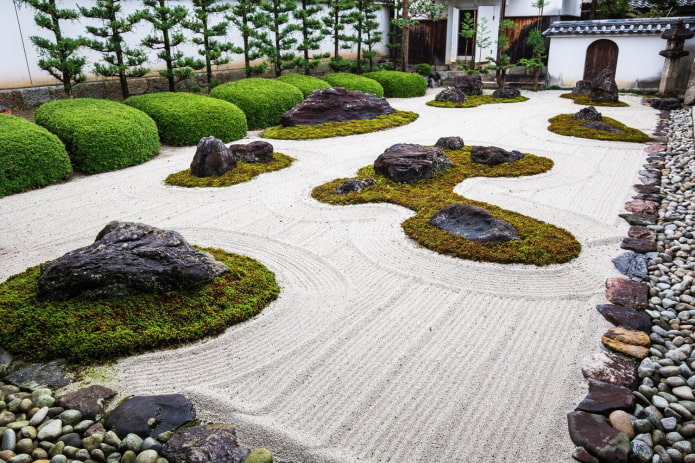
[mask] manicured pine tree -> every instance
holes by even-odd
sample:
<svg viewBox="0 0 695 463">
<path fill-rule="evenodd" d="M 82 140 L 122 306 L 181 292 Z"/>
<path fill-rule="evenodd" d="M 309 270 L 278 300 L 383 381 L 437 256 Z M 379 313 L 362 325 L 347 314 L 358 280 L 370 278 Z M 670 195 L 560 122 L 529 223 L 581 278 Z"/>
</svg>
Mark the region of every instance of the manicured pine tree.
<svg viewBox="0 0 695 463">
<path fill-rule="evenodd" d="M 255 28 L 265 30 L 254 37 L 260 42 L 260 51 L 274 67 L 275 75 L 280 76 L 285 69 L 289 69 L 296 66 L 296 55 L 292 50 L 297 41 L 293 34 L 301 28 L 298 24 L 290 22 L 290 15 L 297 7 L 297 3 L 293 0 L 260 0 L 258 12 L 254 17 L 253 21 Z"/>
<path fill-rule="evenodd" d="M 258 34 L 255 28 L 253 20 L 258 13 L 258 8 L 259 4 L 258 0 L 238 0 L 231 8 L 225 18 L 240 31 L 242 38 L 241 52 L 244 56 L 245 70 L 247 79 L 255 73 L 264 73 L 267 69 L 267 63 L 264 62 L 256 66 L 251 65 L 252 61 L 263 56 L 259 49 L 261 42 L 255 38 Z"/>
<path fill-rule="evenodd" d="M 300 23 L 301 39 L 297 48 L 303 54 L 297 60 L 297 66 L 304 69 L 305 74 L 309 75 L 312 69 L 316 68 L 323 58 L 330 57 L 330 53 L 320 54 L 312 54 L 311 52 L 320 49 L 321 43 L 325 36 L 322 29 L 322 23 L 318 16 L 322 9 L 318 0 L 301 0 L 301 8 L 295 9 L 294 16 Z"/>
<path fill-rule="evenodd" d="M 327 8 L 327 15 L 322 18 L 324 26 L 324 34 L 331 38 L 334 47 L 333 60 L 336 64 L 342 60 L 339 51 L 340 49 L 350 48 L 349 36 L 343 33 L 349 21 L 348 13 L 354 8 L 354 0 L 325 0 L 324 2 Z"/>
<path fill-rule="evenodd" d="M 380 24 L 376 21 L 377 15 L 375 13 L 381 9 L 381 4 L 374 0 L 355 0 L 355 8 L 348 14 L 347 19 L 352 26 L 354 34 L 347 37 L 348 41 L 355 43 L 357 46 L 357 64 L 356 69 L 359 74 L 363 70 L 365 58 L 369 58 L 368 70 L 372 70 L 373 66 L 373 58 L 375 54 L 373 51 L 373 46 L 381 40 L 381 33 L 378 29 Z M 367 46 L 367 50 L 363 51 L 363 46 Z"/>
<path fill-rule="evenodd" d="M 88 41 L 87 46 L 102 53 L 103 62 L 94 64 L 94 73 L 106 77 L 118 76 L 123 99 L 129 98 L 128 77 L 139 77 L 144 75 L 150 70 L 141 66 L 148 58 L 142 49 L 127 47 L 123 35 L 131 31 L 139 19 L 136 15 L 125 16 L 121 12 L 122 0 L 96 0 L 95 6 L 91 8 L 80 7 L 81 14 L 85 17 L 103 20 L 103 26 L 99 27 L 91 26 L 86 26 L 86 30 L 96 38 Z"/>
<path fill-rule="evenodd" d="M 61 21 L 73 21 L 79 18 L 78 10 L 58 8 L 57 0 L 20 0 L 24 3 L 30 5 L 36 12 L 34 18 L 35 23 L 40 27 L 49 31 L 53 36 L 53 40 L 37 36 L 31 36 L 30 39 L 37 49 L 41 57 L 38 62 L 39 67 L 61 82 L 68 99 L 73 97 L 73 86 L 87 79 L 82 72 L 86 59 L 76 53 L 80 48 L 86 45 L 86 39 L 81 37 L 75 38 L 64 37 L 61 27 Z"/>
</svg>

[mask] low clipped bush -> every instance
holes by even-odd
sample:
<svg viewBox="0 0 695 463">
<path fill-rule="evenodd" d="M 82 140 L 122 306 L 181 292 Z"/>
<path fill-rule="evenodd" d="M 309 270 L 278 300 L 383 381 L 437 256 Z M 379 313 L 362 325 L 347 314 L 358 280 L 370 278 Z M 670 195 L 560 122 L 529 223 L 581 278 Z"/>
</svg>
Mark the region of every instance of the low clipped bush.
<svg viewBox="0 0 695 463">
<path fill-rule="evenodd" d="M 70 177 L 72 173 L 72 168 L 68 154 L 61 140 L 44 128 L 19 117 L 4 114 L 0 114 L 0 197 L 56 183 Z"/>
<path fill-rule="evenodd" d="M 305 98 L 311 94 L 314 90 L 325 88 L 330 88 L 331 86 L 329 83 L 321 79 L 311 76 L 296 74 L 288 74 L 278 77 L 276 80 L 295 86 L 301 91 Z"/>
<path fill-rule="evenodd" d="M 74 166 L 83 172 L 94 173 L 112 171 L 145 162 L 158 153 L 160 149 L 157 127 L 152 119 L 146 114 L 136 109 L 113 101 L 83 98 L 64 100 L 58 100 L 46 103 L 39 107 L 35 114 L 36 123 L 44 127 L 56 135 L 63 141 Z"/>
<path fill-rule="evenodd" d="M 280 117 L 287 111 L 304 100 L 304 94 L 295 86 L 275 79 L 249 78 L 216 86 L 211 92 L 209 96 L 235 104 L 245 113 L 248 123 L 248 128 L 252 130 L 269 127 L 279 124 Z"/>
<path fill-rule="evenodd" d="M 188 146 L 195 145 L 204 137 L 213 136 L 225 142 L 237 140 L 244 137 L 247 131 L 246 117 L 242 110 L 231 103 L 200 95 L 184 93 L 174 93 L 164 92 L 130 97 L 123 102 L 148 114 L 157 124 L 160 140 L 164 143 L 176 146 Z"/>
<path fill-rule="evenodd" d="M 332 87 L 343 87 L 349 90 L 358 91 L 365 93 L 371 93 L 379 97 L 384 97 L 384 90 L 380 83 L 372 79 L 365 77 L 347 73 L 334 73 L 323 76 L 323 80 L 327 81 Z"/>
<path fill-rule="evenodd" d="M 427 82 L 425 78 L 420 75 L 412 73 L 396 71 L 387 71 L 383 70 L 364 74 L 365 77 L 375 80 L 383 87 L 385 97 L 406 98 L 416 97 L 425 95 L 427 87 Z"/>
</svg>

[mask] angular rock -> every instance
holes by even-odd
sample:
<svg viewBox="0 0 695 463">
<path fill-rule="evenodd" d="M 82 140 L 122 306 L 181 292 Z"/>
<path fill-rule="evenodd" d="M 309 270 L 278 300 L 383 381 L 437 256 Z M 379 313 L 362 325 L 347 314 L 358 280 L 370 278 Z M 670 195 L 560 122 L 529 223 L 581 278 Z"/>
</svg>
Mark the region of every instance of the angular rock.
<svg viewBox="0 0 695 463">
<path fill-rule="evenodd" d="M 650 106 L 655 109 L 662 110 L 677 110 L 682 108 L 682 102 L 677 98 L 654 98 L 649 100 L 648 101 Z"/>
<path fill-rule="evenodd" d="M 520 240 L 516 230 L 512 225 L 505 221 L 494 217 L 485 209 L 467 204 L 457 203 L 445 207 L 430 218 L 428 223 L 438 228 L 466 238 L 473 241 L 488 242 L 504 242 L 512 240 Z"/>
<path fill-rule="evenodd" d="M 212 136 L 201 139 L 197 145 L 196 152 L 190 166 L 191 172 L 194 176 L 201 177 L 221 176 L 236 167 L 237 161 L 233 154 L 229 150 L 222 141 Z"/>
<path fill-rule="evenodd" d="M 464 142 L 461 137 L 455 136 L 450 137 L 443 137 L 439 138 L 435 144 L 435 146 L 441 148 L 445 150 L 461 150 L 464 146 Z"/>
<path fill-rule="evenodd" d="M 473 163 L 484 164 L 490 166 L 498 165 L 504 163 L 517 161 L 523 158 L 524 154 L 516 150 L 508 151 L 498 147 L 492 146 L 474 146 L 471 150 L 471 160 Z"/>
<path fill-rule="evenodd" d="M 636 403 L 636 399 L 631 390 L 622 386 L 600 381 L 590 381 L 589 386 L 589 391 L 586 397 L 577 405 L 576 410 L 607 415 L 616 410 L 632 411 Z"/>
<path fill-rule="evenodd" d="M 603 121 L 602 115 L 593 105 L 588 107 L 584 108 L 571 116 L 571 118 L 579 120 L 592 121 Z"/>
<path fill-rule="evenodd" d="M 580 125 L 581 127 L 590 128 L 590 129 L 603 131 L 620 134 L 625 133 L 624 131 L 616 128 L 605 123 L 601 122 L 588 122 L 590 123 Z"/>
<path fill-rule="evenodd" d="M 607 68 L 599 72 L 597 76 L 591 81 L 591 90 L 589 94 L 590 99 L 597 102 L 618 102 L 618 88 L 611 70 Z"/>
<path fill-rule="evenodd" d="M 649 258 L 645 255 L 634 252 L 628 252 L 620 255 L 612 260 L 617 270 L 623 274 L 634 280 L 646 280 L 648 277 L 648 264 Z"/>
<path fill-rule="evenodd" d="M 449 102 L 457 104 L 462 104 L 466 102 L 466 94 L 461 90 L 454 87 L 446 87 L 438 93 L 435 97 L 435 101 L 442 102 Z"/>
<path fill-rule="evenodd" d="M 493 93 L 493 98 L 504 99 L 512 99 L 517 98 L 522 95 L 519 90 L 514 88 L 505 88 L 501 89 L 496 89 Z"/>
<path fill-rule="evenodd" d="M 273 145 L 265 141 L 256 141 L 246 144 L 232 144 L 227 147 L 236 159 L 245 163 L 268 163 L 272 161 L 274 149 Z"/>
<path fill-rule="evenodd" d="M 367 178 L 365 179 L 356 179 L 348 180 L 344 182 L 336 188 L 335 192 L 339 195 L 344 195 L 350 192 L 355 192 L 360 193 L 366 188 L 376 185 L 376 180 L 372 178 Z"/>
<path fill-rule="evenodd" d="M 213 258 L 210 254 L 193 249 L 178 232 L 159 229 L 142 223 L 111 222 L 101 231 L 92 245 L 72 251 L 57 259 L 41 266 L 41 275 L 38 280 L 38 297 L 42 300 L 66 300 L 85 292 L 97 297 L 116 297 L 144 293 L 160 293 L 196 289 L 212 282 L 214 278 L 228 271 L 227 267 Z"/>
<path fill-rule="evenodd" d="M 192 402 L 181 394 L 167 394 L 169 395 L 137 396 L 122 403 L 109 414 L 106 420 L 106 425 L 114 430 L 120 438 L 130 434 L 136 434 L 141 437 L 155 437 L 164 432 L 176 430 L 179 426 L 195 420 L 196 415 Z M 152 425 L 147 422 L 151 419 L 155 419 Z"/>
<path fill-rule="evenodd" d="M 242 463 L 248 454 L 239 452 L 236 434 L 234 427 L 227 425 L 208 425 L 206 426 L 198 426 L 182 429 L 173 435 L 162 448 L 161 455 L 171 463 Z"/>
<path fill-rule="evenodd" d="M 641 226 L 631 226 L 627 233 L 628 237 L 633 238 L 649 238 L 654 239 L 656 238 L 656 234 L 655 230 L 647 227 Z"/>
<path fill-rule="evenodd" d="M 374 162 L 374 169 L 377 174 L 383 175 L 399 183 L 409 183 L 426 178 L 432 178 L 438 172 L 451 168 L 453 164 L 440 147 L 430 147 L 413 144 L 396 144 L 386 149 Z"/>
<path fill-rule="evenodd" d="M 99 385 L 94 385 L 80 389 L 71 393 L 64 394 L 57 397 L 57 405 L 64 408 L 79 410 L 85 418 L 99 420 L 103 413 L 104 409 L 104 401 L 111 399 L 116 395 L 116 392 L 109 388 Z"/>
<path fill-rule="evenodd" d="M 591 455 L 585 448 L 581 447 L 576 447 L 572 454 L 573 459 L 581 463 L 600 463 L 598 459 Z"/>
<path fill-rule="evenodd" d="M 615 327 L 608 330 L 602 337 L 602 343 L 608 348 L 621 353 L 640 359 L 647 357 L 649 353 L 650 340 L 648 334 L 642 331 L 630 330 L 623 327 Z"/>
<path fill-rule="evenodd" d="M 585 358 L 582 367 L 582 373 L 587 380 L 601 381 L 625 387 L 629 389 L 636 389 L 639 383 L 638 371 L 638 367 L 636 362 L 619 355 L 607 352 L 598 352 Z"/>
<path fill-rule="evenodd" d="M 580 80 L 576 82 L 575 87 L 572 89 L 571 94 L 588 95 L 591 91 L 591 80 Z"/>
<path fill-rule="evenodd" d="M 643 283 L 636 282 L 623 278 L 610 278 L 606 280 L 606 296 L 609 301 L 614 304 L 619 305 L 637 310 L 645 310 L 648 306 L 648 298 L 649 286 Z"/>
<path fill-rule="evenodd" d="M 636 226 L 640 226 L 653 225 L 656 223 L 657 217 L 651 214 L 619 214 L 619 217 L 623 218 L 626 221 L 631 225 Z"/>
<path fill-rule="evenodd" d="M 75 376 L 64 368 L 65 361 L 56 360 L 45 364 L 32 364 L 18 370 L 4 377 L 3 381 L 23 389 L 32 391 L 43 388 L 58 389 L 66 386 L 72 383 Z"/>
<path fill-rule="evenodd" d="M 483 85 L 481 76 L 478 74 L 468 74 L 464 75 L 455 76 L 452 82 L 452 86 L 463 92 L 466 96 L 477 95 L 482 95 L 483 91 Z"/>
<path fill-rule="evenodd" d="M 630 440 L 626 434 L 617 430 L 610 425 L 605 417 L 580 411 L 574 411 L 567 415 L 570 436 L 575 445 L 583 447 L 591 454 L 598 458 L 601 462 L 624 463 L 628 463 L 628 456 L 630 449 Z"/>
<path fill-rule="evenodd" d="M 286 112 L 280 119 L 281 125 L 286 126 L 304 125 L 308 126 L 331 122 L 342 122 L 356 120 L 373 119 L 380 115 L 392 114 L 396 112 L 384 98 L 379 98 L 372 94 L 348 90 L 342 87 L 334 87 L 315 90 L 305 100 Z"/>
<path fill-rule="evenodd" d="M 622 326 L 629 329 L 647 332 L 651 332 L 652 321 L 650 316 L 645 312 L 632 309 L 617 305 L 603 304 L 596 307 L 599 312 L 603 315 L 605 319 L 615 325 Z"/>
<path fill-rule="evenodd" d="M 657 245 L 655 239 L 632 238 L 624 238 L 621 244 L 621 248 L 624 249 L 634 251 L 638 253 L 646 253 L 653 252 L 657 250 Z M 648 258 L 644 257 L 648 260 Z"/>
<path fill-rule="evenodd" d="M 637 199 L 625 203 L 625 209 L 629 212 L 637 214 L 656 214 L 659 208 L 659 204 L 652 201 L 648 201 Z"/>
</svg>

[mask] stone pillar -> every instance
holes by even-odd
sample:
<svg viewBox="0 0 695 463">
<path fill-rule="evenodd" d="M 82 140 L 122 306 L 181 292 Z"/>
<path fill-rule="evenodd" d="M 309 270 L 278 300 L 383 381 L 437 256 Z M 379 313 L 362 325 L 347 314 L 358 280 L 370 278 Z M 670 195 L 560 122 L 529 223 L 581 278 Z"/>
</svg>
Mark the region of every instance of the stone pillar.
<svg viewBox="0 0 695 463">
<path fill-rule="evenodd" d="M 659 94 L 666 96 L 676 94 L 676 85 L 678 78 L 679 62 L 681 58 L 688 55 L 688 51 L 683 50 L 685 40 L 694 37 L 695 33 L 684 27 L 682 19 L 679 19 L 673 26 L 662 33 L 661 37 L 667 40 L 667 48 L 658 53 L 665 58 L 659 89 Z"/>
<path fill-rule="evenodd" d="M 695 60 L 693 60 L 691 67 L 689 79 L 688 86 L 685 93 L 684 104 L 693 106 L 695 103 Z"/>
</svg>

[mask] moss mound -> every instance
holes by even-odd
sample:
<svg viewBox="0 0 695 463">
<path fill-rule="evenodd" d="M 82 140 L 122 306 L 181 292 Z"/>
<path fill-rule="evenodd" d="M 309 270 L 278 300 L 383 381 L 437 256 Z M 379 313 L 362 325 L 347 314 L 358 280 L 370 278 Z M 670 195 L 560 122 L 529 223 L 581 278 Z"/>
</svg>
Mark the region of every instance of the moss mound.
<svg viewBox="0 0 695 463">
<path fill-rule="evenodd" d="M 623 131 L 625 133 L 616 133 L 584 127 L 581 126 L 589 121 L 573 119 L 571 114 L 562 114 L 549 119 L 550 125 L 547 130 L 561 135 L 609 141 L 617 141 L 643 143 L 654 139 L 641 131 L 629 127 L 613 119 L 604 116 L 602 122 L 610 126 Z"/>
<path fill-rule="evenodd" d="M 529 98 L 522 96 L 510 99 L 496 98 L 489 94 L 485 94 L 483 95 L 475 95 L 467 96 L 467 101 L 464 103 L 442 102 L 436 101 L 430 101 L 426 103 L 428 106 L 444 108 L 470 108 L 488 104 L 511 103 L 523 102 L 528 100 Z"/>
<path fill-rule="evenodd" d="M 71 162 L 65 147 L 58 137 L 54 135 L 44 128 L 19 117 L 4 114 L 0 114 L 0 197 L 56 183 L 69 178 L 72 174 Z"/>
<path fill-rule="evenodd" d="M 388 71 L 384 70 L 364 74 L 365 77 L 375 80 L 383 87 L 385 97 L 406 98 L 417 97 L 425 95 L 427 87 L 427 82 L 425 78 L 420 75 L 411 73 L 395 71 Z"/>
<path fill-rule="evenodd" d="M 113 101 L 83 98 L 64 100 L 58 100 L 46 103 L 39 107 L 35 114 L 36 123 L 44 127 L 56 135 L 63 141 L 74 166 L 86 173 L 96 173 L 116 170 L 145 162 L 160 151 L 159 139 L 155 122 L 146 114 L 136 109 Z"/>
<path fill-rule="evenodd" d="M 0 284 L 0 316 L 4 320 L 0 327 L 0 345 L 30 361 L 42 361 L 59 358 L 81 363 L 112 360 L 120 357 L 155 349 L 172 347 L 220 333 L 229 326 L 254 316 L 278 296 L 279 289 L 272 272 L 255 260 L 220 250 L 205 249 L 231 269 L 205 288 L 187 292 L 172 292 L 160 295 L 143 295 L 93 300 L 85 296 L 62 302 L 43 302 L 36 299 L 37 280 L 40 273 L 39 266 L 30 268 Z"/>
<path fill-rule="evenodd" d="M 297 140 L 314 139 L 353 135 L 357 134 L 368 133 L 408 124 L 415 120 L 420 116 L 416 113 L 396 110 L 394 113 L 387 115 L 382 115 L 372 119 L 356 120 L 344 122 L 335 122 L 320 124 L 309 126 L 274 127 L 266 130 L 260 135 L 263 137 L 273 139 L 284 139 Z"/>
<path fill-rule="evenodd" d="M 204 137 L 213 136 L 225 142 L 237 140 L 244 137 L 247 131 L 246 117 L 240 109 L 232 104 L 205 96 L 185 93 L 174 93 L 164 92 L 130 97 L 123 102 L 148 114 L 156 123 L 159 130 L 159 137 L 163 143 L 176 146 L 190 146 L 195 145 Z"/>
<path fill-rule="evenodd" d="M 469 200 L 453 192 L 454 187 L 468 177 L 512 177 L 542 173 L 552 168 L 553 160 L 528 154 L 522 160 L 492 167 L 470 162 L 470 146 L 460 150 L 447 152 L 455 167 L 437 174 L 434 178 L 421 180 L 411 184 L 398 184 L 383 176 L 375 174 L 373 166 L 362 168 L 358 173 L 358 178 L 375 178 L 377 183 L 360 193 L 336 194 L 334 189 L 347 179 L 338 179 L 315 188 L 311 194 L 317 200 L 338 205 L 359 204 L 373 202 L 384 202 L 401 205 L 416 212 L 415 216 L 405 221 L 402 225 L 406 233 L 420 244 L 434 251 L 470 260 L 503 263 L 533 264 L 538 266 L 568 262 L 579 255 L 581 246 L 569 232 L 557 227 L 487 203 Z M 491 214 L 512 224 L 517 230 L 521 240 L 498 243 L 487 243 L 472 241 L 429 225 L 428 221 L 433 214 L 450 204 L 463 202 L 487 209 Z"/>
<path fill-rule="evenodd" d="M 613 102 L 597 102 L 590 99 L 589 95 L 581 94 L 577 94 L 567 93 L 560 95 L 560 97 L 573 100 L 575 104 L 590 106 L 618 107 L 628 107 L 629 104 L 621 101 Z"/>
<path fill-rule="evenodd" d="M 291 157 L 280 153 L 273 153 L 273 161 L 266 163 L 246 163 L 239 161 L 235 168 L 221 176 L 213 177 L 198 177 L 192 174 L 190 169 L 169 175 L 164 181 L 167 185 L 186 187 L 223 187 L 245 182 L 250 180 L 262 173 L 276 171 L 288 167 L 295 160 Z"/>
<path fill-rule="evenodd" d="M 360 91 L 364 93 L 371 93 L 379 97 L 384 97 L 384 89 L 379 82 L 369 78 L 348 73 L 332 73 L 323 77 L 323 80 L 327 81 L 332 87 L 343 87 L 349 90 L 356 91 Z"/>
<path fill-rule="evenodd" d="M 249 78 L 216 86 L 210 93 L 211 97 L 227 101 L 236 105 L 245 113 L 248 123 L 248 129 L 253 130 L 274 126 L 278 124 L 281 116 L 287 111 L 304 100 L 304 96 L 298 88 L 283 81 L 260 78 Z"/>
<path fill-rule="evenodd" d="M 324 88 L 330 88 L 331 86 L 329 83 L 321 79 L 311 76 L 299 74 L 288 74 L 278 77 L 276 80 L 292 85 L 300 90 L 305 98 L 310 95 L 313 91 Z"/>
</svg>

